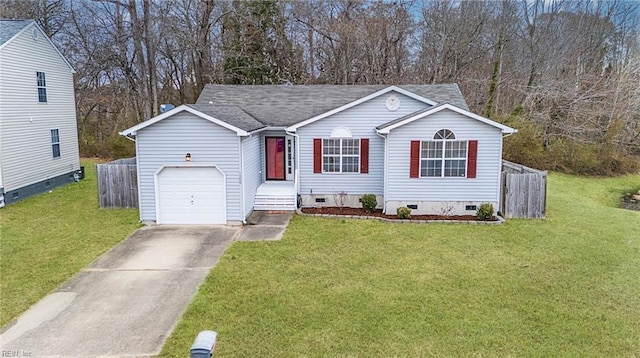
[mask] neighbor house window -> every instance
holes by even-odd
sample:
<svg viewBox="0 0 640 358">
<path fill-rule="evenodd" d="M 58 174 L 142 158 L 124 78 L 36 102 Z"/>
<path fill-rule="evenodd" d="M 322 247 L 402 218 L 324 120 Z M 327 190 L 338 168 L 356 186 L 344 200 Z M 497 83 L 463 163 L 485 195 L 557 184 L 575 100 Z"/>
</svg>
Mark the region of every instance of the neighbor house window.
<svg viewBox="0 0 640 358">
<path fill-rule="evenodd" d="M 466 173 L 467 151 L 467 141 L 462 141 L 456 140 L 455 134 L 451 131 L 447 129 L 442 129 L 435 134 L 432 140 L 421 142 L 420 159 L 420 177 L 465 177 Z"/>
<path fill-rule="evenodd" d="M 44 72 L 36 72 L 37 77 L 38 99 L 39 102 L 47 102 L 46 81 Z"/>
<path fill-rule="evenodd" d="M 52 153 L 54 158 L 56 158 L 60 157 L 60 147 L 59 130 L 57 129 L 53 129 L 52 128 L 51 133 Z"/>
<path fill-rule="evenodd" d="M 322 146 L 322 171 L 326 173 L 358 173 L 360 166 L 360 139 L 336 138 L 334 139 L 323 139 Z"/>
</svg>

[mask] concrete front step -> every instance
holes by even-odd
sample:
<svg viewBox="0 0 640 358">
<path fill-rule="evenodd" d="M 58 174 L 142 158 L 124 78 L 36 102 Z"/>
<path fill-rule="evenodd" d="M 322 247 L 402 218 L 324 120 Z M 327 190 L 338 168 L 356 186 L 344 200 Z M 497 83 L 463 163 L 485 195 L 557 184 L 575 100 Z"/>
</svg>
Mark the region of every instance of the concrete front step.
<svg viewBox="0 0 640 358">
<path fill-rule="evenodd" d="M 255 201 L 254 206 L 254 210 L 258 210 L 262 211 L 269 210 L 295 210 L 296 204 L 295 196 L 289 195 L 285 196 L 263 195 L 257 195 Z"/>
</svg>

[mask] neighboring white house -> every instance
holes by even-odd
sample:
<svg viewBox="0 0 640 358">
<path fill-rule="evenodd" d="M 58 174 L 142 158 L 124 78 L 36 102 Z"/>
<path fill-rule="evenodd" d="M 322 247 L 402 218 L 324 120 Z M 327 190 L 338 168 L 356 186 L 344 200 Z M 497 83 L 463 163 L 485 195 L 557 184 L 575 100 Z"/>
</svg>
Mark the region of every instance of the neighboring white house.
<svg viewBox="0 0 640 358">
<path fill-rule="evenodd" d="M 77 133 L 73 76 L 74 70 L 34 20 L 0 20 L 0 196 L 3 200 L 0 205 L 9 204 L 35 194 L 47 191 L 55 187 L 74 180 L 74 174 L 80 169 Z"/>
<path fill-rule="evenodd" d="M 221 224 L 245 221 L 253 210 L 292 210 L 299 206 L 359 206 L 362 195 L 371 193 L 377 195 L 379 205 L 386 213 L 394 214 L 398 206 L 410 206 L 415 214 L 439 214 L 445 209 L 452 214 L 475 214 L 477 206 L 487 202 L 499 207 L 502 139 L 516 130 L 470 112 L 456 84 L 439 85 L 367 86 L 249 86 L 207 85 L 195 105 L 183 105 L 120 133 L 136 140 L 140 220 L 165 224 Z"/>
</svg>

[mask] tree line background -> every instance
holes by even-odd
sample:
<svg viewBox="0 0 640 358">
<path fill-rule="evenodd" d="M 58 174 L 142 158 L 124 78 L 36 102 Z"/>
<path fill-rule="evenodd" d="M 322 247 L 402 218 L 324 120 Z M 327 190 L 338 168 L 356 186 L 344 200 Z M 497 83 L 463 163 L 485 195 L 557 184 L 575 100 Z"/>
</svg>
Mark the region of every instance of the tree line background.
<svg viewBox="0 0 640 358">
<path fill-rule="evenodd" d="M 194 103 L 206 83 L 251 84 L 417 84 L 458 83 L 472 111 L 514 127 L 521 131 L 505 140 L 505 158 L 535 167 L 582 174 L 607 175 L 638 171 L 640 158 L 640 4 L 634 1 L 574 0 L 431 1 L 409 0 L 384 1 L 318 0 L 311 1 L 131 0 L 0 0 L 0 18 L 35 19 L 76 69 L 75 81 L 80 149 L 83 156 L 117 157 L 134 155 L 133 144 L 118 136 L 118 132 L 158 114 L 161 103 Z"/>
</svg>

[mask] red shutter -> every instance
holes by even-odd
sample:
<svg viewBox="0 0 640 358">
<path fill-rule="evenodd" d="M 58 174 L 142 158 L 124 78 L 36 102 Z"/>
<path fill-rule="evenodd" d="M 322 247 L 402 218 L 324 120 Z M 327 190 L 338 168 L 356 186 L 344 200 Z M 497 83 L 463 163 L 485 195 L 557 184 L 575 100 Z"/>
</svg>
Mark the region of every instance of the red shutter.
<svg viewBox="0 0 640 358">
<path fill-rule="evenodd" d="M 314 151 L 313 155 L 314 159 L 314 173 L 322 173 L 322 139 L 314 139 L 313 149 Z"/>
<path fill-rule="evenodd" d="M 469 140 L 468 142 L 468 146 L 467 169 L 467 178 L 476 178 L 477 158 L 477 148 L 478 140 Z"/>
<path fill-rule="evenodd" d="M 420 149 L 421 145 L 420 141 L 411 141 L 410 158 L 410 178 L 419 178 L 420 164 Z"/>
<path fill-rule="evenodd" d="M 360 173 L 364 174 L 368 173 L 369 151 L 369 140 L 368 138 L 364 138 L 360 140 Z"/>
</svg>

